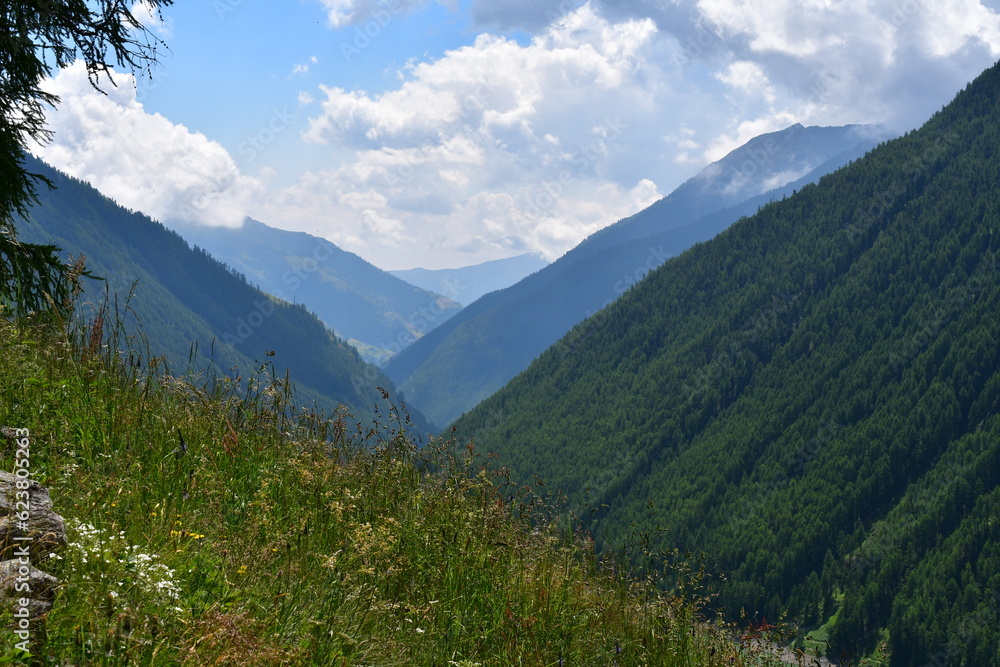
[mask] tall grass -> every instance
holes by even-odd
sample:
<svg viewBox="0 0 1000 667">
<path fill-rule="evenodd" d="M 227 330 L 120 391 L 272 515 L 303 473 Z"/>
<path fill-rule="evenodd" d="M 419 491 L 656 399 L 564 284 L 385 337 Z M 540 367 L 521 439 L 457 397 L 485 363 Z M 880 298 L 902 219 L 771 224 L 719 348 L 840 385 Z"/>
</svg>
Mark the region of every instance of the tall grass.
<svg viewBox="0 0 1000 667">
<path fill-rule="evenodd" d="M 587 536 L 559 527 L 558 513 L 531 493 L 511 487 L 469 448 L 438 440 L 418 448 L 406 432 L 406 415 L 395 409 L 375 423 L 357 426 L 346 412 L 327 417 L 296 405 L 291 383 L 265 362 L 242 380 L 178 378 L 167 373 L 161 361 L 131 349 L 136 346 L 101 309 L 87 326 L 68 336 L 50 328 L 0 320 L 0 424 L 30 429 L 33 476 L 50 489 L 55 508 L 67 519 L 70 545 L 57 558 L 39 565 L 62 581 L 32 657 L 17 651 L 14 637 L 0 643 L 4 660 L 66 665 L 260 665 L 269 664 L 398 665 L 758 665 L 767 657 L 748 642 L 734 641 L 731 629 L 704 620 L 698 598 L 680 588 L 666 594 L 660 577 L 632 578 L 628 568 L 597 558 Z M 12 467 L 12 452 L 4 452 L 0 466 Z"/>
</svg>

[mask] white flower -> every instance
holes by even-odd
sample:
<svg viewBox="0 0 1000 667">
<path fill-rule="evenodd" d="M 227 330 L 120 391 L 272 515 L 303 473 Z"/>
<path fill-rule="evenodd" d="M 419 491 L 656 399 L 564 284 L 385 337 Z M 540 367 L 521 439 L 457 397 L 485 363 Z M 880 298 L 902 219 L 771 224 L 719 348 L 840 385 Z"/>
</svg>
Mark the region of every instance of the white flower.
<svg viewBox="0 0 1000 667">
<path fill-rule="evenodd" d="M 175 601 L 180 597 L 181 589 L 175 581 L 175 571 L 167 566 L 156 562 L 158 555 L 141 552 L 138 546 L 128 544 L 125 538 L 125 531 L 105 535 L 99 530 L 88 524 L 80 522 L 70 521 L 68 526 L 78 534 L 80 540 L 68 543 L 70 549 L 79 553 L 81 563 L 85 565 L 92 561 L 109 566 L 117 566 L 123 569 L 116 578 L 116 585 L 120 587 L 126 587 L 126 580 L 117 581 L 124 574 L 131 578 L 127 581 L 140 589 L 160 598 L 161 602 Z M 100 572 L 95 577 L 102 581 L 106 576 L 105 572 Z M 111 597 L 119 595 L 115 591 Z"/>
</svg>

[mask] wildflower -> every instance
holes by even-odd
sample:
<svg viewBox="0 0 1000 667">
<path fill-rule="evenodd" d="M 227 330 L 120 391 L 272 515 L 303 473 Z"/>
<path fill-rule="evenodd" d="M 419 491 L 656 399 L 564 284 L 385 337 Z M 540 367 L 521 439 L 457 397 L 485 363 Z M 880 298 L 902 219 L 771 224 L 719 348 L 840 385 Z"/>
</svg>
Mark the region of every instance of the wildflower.
<svg viewBox="0 0 1000 667">
<path fill-rule="evenodd" d="M 127 542 L 124 531 L 105 533 L 88 524 L 72 521 L 67 522 L 71 532 L 75 532 L 77 539 L 68 543 L 68 552 L 77 552 L 81 564 L 96 563 L 100 571 L 94 574 L 85 569 L 85 580 L 93 583 L 116 575 L 114 582 L 119 589 L 134 585 L 164 603 L 179 599 L 181 591 L 175 580 L 176 575 L 174 570 L 163 564 L 156 562 L 157 555 L 140 552 L 138 547 Z M 109 597 L 114 598 L 119 596 L 119 592 L 111 591 Z"/>
<path fill-rule="evenodd" d="M 198 539 L 203 539 L 205 535 L 181 529 L 182 530 L 171 530 L 169 533 L 170 537 L 186 537 L 197 540 Z"/>
</svg>

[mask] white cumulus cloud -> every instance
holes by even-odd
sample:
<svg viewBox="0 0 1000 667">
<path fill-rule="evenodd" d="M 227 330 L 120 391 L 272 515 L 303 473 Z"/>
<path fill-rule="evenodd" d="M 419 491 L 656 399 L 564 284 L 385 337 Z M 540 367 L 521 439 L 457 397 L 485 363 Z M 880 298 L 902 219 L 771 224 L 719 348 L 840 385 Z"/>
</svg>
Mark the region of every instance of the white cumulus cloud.
<svg viewBox="0 0 1000 667">
<path fill-rule="evenodd" d="M 716 75 L 734 86 L 757 79 L 768 81 L 772 91 L 778 91 L 767 102 L 773 108 L 763 112 L 775 115 L 789 111 L 805 122 L 824 119 L 826 125 L 853 122 L 878 122 L 900 129 L 914 128 L 954 95 L 965 83 L 1000 56 L 1000 16 L 995 3 L 972 0 L 846 0 L 842 3 L 825 0 L 698 0 L 694 4 L 699 24 L 709 28 L 707 33 L 723 44 L 730 60 Z M 745 68 L 741 75 L 732 68 Z"/>
<path fill-rule="evenodd" d="M 303 139 L 341 154 L 349 148 L 348 165 L 312 174 L 277 198 L 270 213 L 289 226 L 313 230 L 325 218 L 365 220 L 360 226 L 328 225 L 319 228 L 335 242 L 362 244 L 359 250 L 395 266 L 413 262 L 403 242 L 425 238 L 441 258 L 465 251 L 472 262 L 516 251 L 538 251 L 553 260 L 594 231 L 656 201 L 655 169 L 635 169 L 631 156 L 636 143 L 646 151 L 650 140 L 659 141 L 659 132 L 648 126 L 658 113 L 648 78 L 659 76 L 647 52 L 657 33 L 652 20 L 632 19 L 612 24 L 588 4 L 569 14 L 526 45 L 501 36 L 480 34 L 471 45 L 450 51 L 438 59 L 409 64 L 398 87 L 380 93 L 321 86 L 320 113 L 311 119 Z M 356 202 L 364 193 L 384 195 L 382 205 Z M 632 171 L 615 168 L 615 163 L 632 165 Z"/>
<path fill-rule="evenodd" d="M 107 95 L 96 92 L 89 83 L 82 62 L 78 61 L 46 82 L 45 89 L 61 98 L 59 105 L 47 115 L 48 127 L 54 132 L 52 142 L 31 148 L 34 154 L 68 174 L 87 181 L 124 206 L 141 211 L 158 220 L 214 225 L 237 226 L 241 224 L 261 186 L 256 180 L 242 175 L 228 152 L 219 144 L 155 114 L 148 114 L 136 100 L 134 82 L 130 75 L 115 74 L 116 87 L 102 85 Z"/>
</svg>

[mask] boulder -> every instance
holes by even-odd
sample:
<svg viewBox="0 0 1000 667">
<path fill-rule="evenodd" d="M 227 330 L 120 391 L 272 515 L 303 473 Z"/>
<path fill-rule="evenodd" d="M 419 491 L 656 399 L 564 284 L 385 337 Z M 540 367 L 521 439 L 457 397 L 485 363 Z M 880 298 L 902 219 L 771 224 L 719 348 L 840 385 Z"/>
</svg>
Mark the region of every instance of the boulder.
<svg viewBox="0 0 1000 667">
<path fill-rule="evenodd" d="M 21 606 L 19 601 L 27 601 L 26 607 L 29 619 L 36 619 L 48 612 L 51 608 L 58 582 L 57 578 L 17 559 L 0 562 L 0 600 L 16 614 Z"/>
<path fill-rule="evenodd" d="M 22 478 L 13 473 L 0 471 L 0 561 L 16 557 L 15 552 L 27 543 L 32 562 L 40 562 L 53 552 L 66 544 L 66 532 L 63 518 L 52 509 L 52 503 L 47 489 L 34 480 Z M 27 498 L 17 496 L 18 492 L 27 492 Z"/>
<path fill-rule="evenodd" d="M 14 612 L 14 630 L 27 632 L 26 627 L 35 627 L 36 632 L 30 634 L 34 646 L 44 639 L 45 614 L 50 610 L 58 582 L 57 578 L 36 568 L 33 564 L 43 562 L 56 550 L 64 546 L 67 541 L 63 517 L 53 511 L 48 490 L 36 481 L 8 472 L 0 471 L 0 604 Z M 1 434 L 6 438 L 6 431 Z"/>
</svg>

